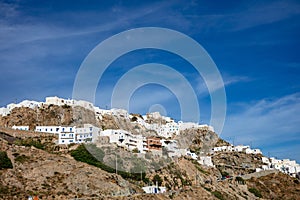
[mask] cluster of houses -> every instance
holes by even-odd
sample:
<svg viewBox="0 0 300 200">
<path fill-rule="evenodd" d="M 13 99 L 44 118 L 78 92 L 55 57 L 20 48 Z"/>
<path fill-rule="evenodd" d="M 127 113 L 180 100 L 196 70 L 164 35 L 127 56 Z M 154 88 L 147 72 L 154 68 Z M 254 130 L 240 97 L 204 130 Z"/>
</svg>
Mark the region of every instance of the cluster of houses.
<svg viewBox="0 0 300 200">
<path fill-rule="evenodd" d="M 172 118 L 164 116 L 161 116 L 159 112 L 152 112 L 154 113 L 149 113 L 140 117 L 136 117 L 136 120 L 133 122 L 139 124 L 143 126 L 149 130 L 153 130 L 157 132 L 157 133 L 160 137 L 169 138 L 173 136 L 174 135 L 179 135 L 180 131 L 193 128 L 205 128 L 211 131 L 214 131 L 213 127 L 205 124 L 201 125 L 197 123 L 189 122 L 183 122 L 181 121 L 175 122 Z M 166 123 L 148 123 L 148 120 L 149 121 L 153 120 L 151 119 L 164 121 Z M 129 116 L 132 117 L 134 116 Z"/>
<path fill-rule="evenodd" d="M 278 170 L 284 173 L 294 177 L 300 177 L 300 166 L 295 160 L 283 159 L 277 159 L 273 157 L 269 158 L 265 157 L 262 157 L 262 162 L 265 164 L 260 167 L 262 168 L 257 168 L 256 171 L 271 170 Z"/>
<path fill-rule="evenodd" d="M 264 163 L 261 167 L 257 168 L 256 167 L 256 172 L 267 170 L 278 170 L 284 173 L 294 177 L 300 176 L 300 166 L 295 160 L 283 159 L 277 159 L 273 157 L 269 158 L 263 156 L 262 158 L 262 162 Z M 230 145 L 226 146 L 215 147 L 212 149 L 212 153 L 217 152 L 243 152 L 247 154 L 262 154 L 262 151 L 259 149 L 251 149 L 249 145 L 243 146 L 245 145 L 238 145 L 236 146 Z"/>
<path fill-rule="evenodd" d="M 249 145 L 239 145 L 235 146 L 233 145 L 230 145 L 226 146 L 215 147 L 211 150 L 214 152 L 245 152 L 247 154 L 262 154 L 262 151 L 259 149 L 251 149 Z"/>
<path fill-rule="evenodd" d="M 6 116 L 11 113 L 11 111 L 15 108 L 21 107 L 25 107 L 32 108 L 33 109 L 37 107 L 41 107 L 45 105 L 56 105 L 61 106 L 65 105 L 74 107 L 75 106 L 80 106 L 90 110 L 94 111 L 94 106 L 92 103 L 82 100 L 65 99 L 61 98 L 54 96 L 56 97 L 46 97 L 46 98 L 45 102 L 41 102 L 25 100 L 19 103 L 13 103 L 9 104 L 5 107 L 1 107 L 0 110 L 0 115 L 5 116 Z"/>
<path fill-rule="evenodd" d="M 150 151 L 157 154 L 167 153 L 169 157 L 176 157 L 187 156 L 198 161 L 200 164 L 212 167 L 214 166 L 210 156 L 200 156 L 186 149 L 179 149 L 176 140 L 170 139 L 175 135 L 179 135 L 180 131 L 193 128 L 201 128 L 213 131 L 213 127 L 206 125 L 201 125 L 197 123 L 180 121 L 176 122 L 170 117 L 161 116 L 159 112 L 149 113 L 142 116 L 132 115 L 123 109 L 114 109 L 106 110 L 95 106 L 89 102 L 80 100 L 64 99 L 57 97 L 47 97 L 45 102 L 40 102 L 24 100 L 18 104 L 8 104 L 6 107 L 0 108 L 0 115 L 4 116 L 9 114 L 11 110 L 17 107 L 25 107 L 34 108 L 46 105 L 56 105 L 61 106 L 65 105 L 72 106 L 80 106 L 90 110 L 94 111 L 97 119 L 102 119 L 103 115 L 108 115 L 130 119 L 134 123 L 144 126 L 146 129 L 156 131 L 158 137 L 145 137 L 141 135 L 134 135 L 128 131 L 119 129 L 115 130 L 111 129 L 103 130 L 90 124 L 86 124 L 82 127 L 70 126 L 37 126 L 35 129 L 36 132 L 43 132 L 52 133 L 58 135 L 58 144 L 84 143 L 89 142 L 95 142 L 102 138 L 109 138 L 109 143 L 113 143 L 130 151 L 133 151 L 137 153 L 145 153 Z M 271 158 L 262 157 L 264 165 L 256 171 L 265 170 L 269 170 L 276 169 L 288 174 L 295 176 L 300 172 L 300 166 L 295 161 L 291 161 L 287 159 L 279 160 Z M 262 154 L 261 149 L 251 149 L 250 146 L 238 145 L 237 146 L 230 145 L 226 146 L 214 147 L 211 153 L 218 152 L 244 152 L 247 154 Z M 13 126 L 12 129 L 29 130 L 29 126 Z M 136 120 L 132 120 L 134 116 Z M 151 190 L 154 188 L 149 188 L 147 189 Z"/>
</svg>

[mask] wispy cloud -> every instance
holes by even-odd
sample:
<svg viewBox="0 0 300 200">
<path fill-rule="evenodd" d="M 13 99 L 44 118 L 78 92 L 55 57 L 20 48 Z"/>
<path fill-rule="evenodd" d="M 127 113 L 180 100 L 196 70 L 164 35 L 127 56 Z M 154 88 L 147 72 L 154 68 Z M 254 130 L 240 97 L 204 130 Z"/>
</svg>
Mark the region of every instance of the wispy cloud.
<svg viewBox="0 0 300 200">
<path fill-rule="evenodd" d="M 221 82 L 217 82 L 212 78 L 207 77 L 207 83 L 206 83 L 202 80 L 204 79 L 198 78 L 197 83 L 198 81 L 197 87 L 198 95 L 200 96 L 204 96 L 209 95 L 207 87 L 208 84 L 211 88 L 211 92 L 213 92 L 223 87 L 225 87 L 225 88 L 233 84 L 250 81 L 252 80 L 248 77 L 244 76 L 235 76 L 227 75 L 227 74 L 222 77 L 223 79 L 223 84 L 219 83 Z"/>
<path fill-rule="evenodd" d="M 265 99 L 245 105 L 241 108 L 239 113 L 235 114 L 229 114 L 227 117 L 225 126 L 221 136 L 225 138 L 235 138 L 236 142 L 247 144 L 253 143 L 257 147 L 268 149 L 274 149 L 271 151 L 285 151 L 287 146 L 288 147 L 297 151 L 296 149 L 300 140 L 300 133 L 298 125 L 300 124 L 300 93 L 296 93 L 275 99 Z M 300 161 L 300 155 L 296 158 Z"/>
<path fill-rule="evenodd" d="M 223 14 L 216 13 L 211 14 L 199 15 L 187 15 L 188 18 L 196 19 L 200 22 L 196 24 L 198 29 L 213 31 L 238 31 L 247 29 L 262 25 L 270 24 L 281 21 L 300 14 L 300 3 L 293 1 L 275 1 L 266 3 L 262 1 L 260 2 L 250 2 L 246 4 L 240 6 L 239 11 Z"/>
</svg>

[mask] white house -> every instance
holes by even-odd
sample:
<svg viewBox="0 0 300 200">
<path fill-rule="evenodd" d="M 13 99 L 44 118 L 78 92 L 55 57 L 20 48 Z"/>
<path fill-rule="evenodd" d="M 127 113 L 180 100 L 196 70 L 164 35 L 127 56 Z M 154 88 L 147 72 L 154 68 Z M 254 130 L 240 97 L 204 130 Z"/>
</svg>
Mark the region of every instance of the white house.
<svg viewBox="0 0 300 200">
<path fill-rule="evenodd" d="M 84 124 L 84 128 L 78 128 L 75 126 L 37 126 L 35 130 L 37 132 L 45 132 L 50 133 L 57 134 L 59 138 L 58 143 L 59 144 L 83 143 L 86 142 L 93 142 L 100 134 L 100 129 L 90 124 Z"/>
<path fill-rule="evenodd" d="M 53 97 L 46 97 L 46 99 L 45 104 L 48 105 L 52 104 L 55 105 L 61 106 L 67 104 L 67 102 L 70 102 L 65 100 L 65 99 L 57 97 L 57 96 Z"/>
<path fill-rule="evenodd" d="M 7 116 L 10 112 L 10 110 L 8 108 L 2 107 L 0 109 L 0 115 L 5 116 Z"/>
<path fill-rule="evenodd" d="M 60 134 L 59 132 L 59 137 L 58 144 L 68 144 L 75 143 L 75 132 L 61 132 Z"/>
<path fill-rule="evenodd" d="M 145 186 L 147 187 L 142 187 L 142 189 L 143 189 L 145 193 L 151 194 L 155 194 L 162 193 L 166 192 L 166 187 L 150 186 Z"/>
<path fill-rule="evenodd" d="M 219 151 L 226 152 L 232 152 L 234 149 L 235 148 L 231 145 L 227 146 L 214 147 L 212 150 L 215 152 L 221 152 Z"/>
<path fill-rule="evenodd" d="M 270 164 L 270 162 L 269 158 L 263 156 L 262 158 L 262 162 L 266 164 Z"/>
<path fill-rule="evenodd" d="M 238 145 L 234 147 L 234 151 L 237 152 L 244 152 L 247 150 L 245 149 L 250 149 L 250 146 L 246 145 L 248 146 L 240 145 Z"/>
<path fill-rule="evenodd" d="M 17 130 L 22 130 L 29 131 L 29 126 L 18 126 L 14 125 L 13 127 L 12 125 L 12 129 Z"/>
<path fill-rule="evenodd" d="M 179 127 L 177 123 L 173 121 L 169 122 L 168 122 L 164 125 L 162 125 L 162 128 L 159 134 L 160 134 L 160 136 L 164 137 L 168 138 L 166 137 L 171 137 L 173 135 L 178 135 L 179 133 Z"/>
<path fill-rule="evenodd" d="M 36 126 L 35 131 L 38 132 L 44 132 L 49 133 L 58 134 L 62 132 L 66 133 L 70 132 L 71 133 L 75 132 L 76 127 L 74 126 Z"/>
<path fill-rule="evenodd" d="M 248 148 L 246 149 L 245 150 L 246 154 L 262 154 L 261 150 L 259 149 L 252 149 Z"/>
<path fill-rule="evenodd" d="M 198 124 L 197 123 L 189 122 L 178 121 L 179 130 L 184 130 L 189 129 L 198 128 Z"/>
<path fill-rule="evenodd" d="M 147 149 L 148 151 L 146 140 L 146 138 L 141 135 L 134 135 L 127 131 L 123 130 L 115 130 L 109 129 L 100 132 L 100 136 L 108 136 L 110 141 L 110 143 L 115 143 L 119 146 L 121 146 L 126 148 L 129 150 L 137 149 L 139 153 L 146 153 Z"/>
<path fill-rule="evenodd" d="M 197 160 L 198 159 L 198 155 L 195 153 L 191 153 L 189 150 L 188 152 L 187 150 L 186 155 L 191 157 L 192 159 Z"/>
<path fill-rule="evenodd" d="M 65 105 L 72 106 L 80 106 L 90 110 L 94 111 L 94 107 L 93 104 L 87 101 L 81 100 L 66 99 L 60 98 L 56 96 L 54 97 L 46 97 L 46 99 L 45 104 L 48 105 L 52 104 L 54 105 L 61 106 Z"/>
<path fill-rule="evenodd" d="M 210 167 L 214 167 L 212 160 L 210 156 L 200 156 L 198 162 L 199 164 L 204 165 Z"/>
<path fill-rule="evenodd" d="M 82 128 L 76 128 L 75 131 L 75 143 L 92 142 L 94 142 L 99 135 L 100 137 L 100 128 L 94 126 L 90 124 L 84 124 L 84 127 Z"/>
</svg>

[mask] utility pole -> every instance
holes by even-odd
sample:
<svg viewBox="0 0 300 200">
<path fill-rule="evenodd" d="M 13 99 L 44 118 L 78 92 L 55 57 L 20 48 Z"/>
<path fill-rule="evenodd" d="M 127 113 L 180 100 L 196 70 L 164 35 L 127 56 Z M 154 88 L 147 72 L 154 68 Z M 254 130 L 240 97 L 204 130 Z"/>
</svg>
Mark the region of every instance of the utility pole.
<svg viewBox="0 0 300 200">
<path fill-rule="evenodd" d="M 116 155 L 116 175 L 117 173 L 117 153 Z"/>
</svg>

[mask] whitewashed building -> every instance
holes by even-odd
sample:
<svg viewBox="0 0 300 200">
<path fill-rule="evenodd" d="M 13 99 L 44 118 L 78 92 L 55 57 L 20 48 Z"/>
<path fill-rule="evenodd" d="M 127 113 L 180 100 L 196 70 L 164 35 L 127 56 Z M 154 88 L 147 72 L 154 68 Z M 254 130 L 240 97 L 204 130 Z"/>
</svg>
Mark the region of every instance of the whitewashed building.
<svg viewBox="0 0 300 200">
<path fill-rule="evenodd" d="M 193 153 L 189 151 L 187 151 L 186 154 L 186 156 L 188 156 L 195 160 L 199 159 L 198 158 L 198 155 L 195 153 Z"/>
<path fill-rule="evenodd" d="M 119 146 L 125 147 L 126 148 L 131 151 L 135 149 L 140 153 L 146 153 L 146 151 L 148 151 L 146 140 L 146 137 L 145 137 L 141 135 L 134 135 L 127 131 L 123 130 L 117 130 L 109 129 L 100 132 L 100 136 L 108 136 L 110 141 L 110 143 L 115 143 Z"/>
<path fill-rule="evenodd" d="M 14 125 L 13 127 L 12 125 L 12 129 L 16 130 L 20 130 L 29 131 L 29 126 L 18 126 Z"/>
<path fill-rule="evenodd" d="M 90 142 L 95 142 L 96 139 L 99 135 L 100 137 L 100 128 L 94 126 L 90 124 L 84 124 L 84 127 L 82 128 L 76 128 L 75 131 L 75 143 Z"/>
<path fill-rule="evenodd" d="M 47 105 L 51 105 L 51 104 L 59 106 L 67 105 L 70 106 L 80 106 L 90 110 L 94 111 L 94 105 L 91 103 L 87 101 L 81 100 L 66 99 L 60 98 L 56 96 L 54 97 L 46 97 L 46 99 L 45 104 Z"/>
<path fill-rule="evenodd" d="M 212 160 L 213 159 L 209 156 L 200 156 L 198 160 L 198 163 L 202 165 L 210 167 L 214 167 Z"/>
<path fill-rule="evenodd" d="M 238 146 L 234 146 L 234 151 L 237 152 L 244 152 L 247 150 L 245 149 L 250 149 L 250 147 L 248 144 L 247 146 L 241 145 L 236 145 Z"/>
<path fill-rule="evenodd" d="M 48 133 L 57 134 L 59 139 L 58 140 L 58 144 L 64 144 L 79 143 L 94 142 L 96 138 L 100 135 L 100 129 L 90 124 L 84 124 L 84 128 L 78 128 L 75 126 L 37 126 L 35 130 L 37 132 L 44 132 Z"/>
<path fill-rule="evenodd" d="M 259 149 L 252 149 L 248 148 L 245 150 L 246 154 L 262 154 L 262 151 Z"/>
<path fill-rule="evenodd" d="M 178 121 L 179 130 L 181 131 L 182 130 L 191 129 L 198 128 L 199 125 L 197 123 L 189 122 Z"/>
<path fill-rule="evenodd" d="M 10 114 L 10 110 L 9 109 L 5 107 L 1 107 L 0 110 L 0 115 L 4 116 L 8 116 L 6 115 Z"/>
<path fill-rule="evenodd" d="M 166 187 L 150 186 L 145 186 L 147 187 L 142 187 L 142 189 L 143 189 L 145 193 L 150 194 L 154 194 L 163 193 L 167 191 L 166 188 Z"/>
</svg>

